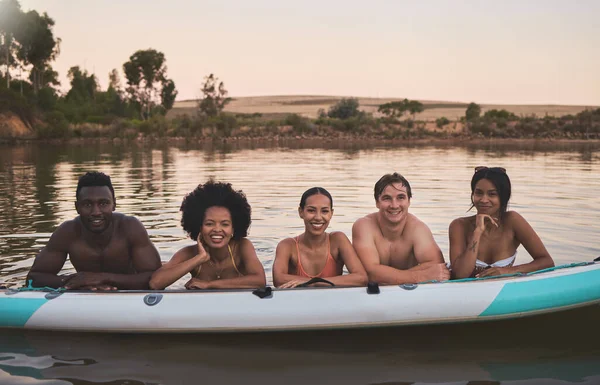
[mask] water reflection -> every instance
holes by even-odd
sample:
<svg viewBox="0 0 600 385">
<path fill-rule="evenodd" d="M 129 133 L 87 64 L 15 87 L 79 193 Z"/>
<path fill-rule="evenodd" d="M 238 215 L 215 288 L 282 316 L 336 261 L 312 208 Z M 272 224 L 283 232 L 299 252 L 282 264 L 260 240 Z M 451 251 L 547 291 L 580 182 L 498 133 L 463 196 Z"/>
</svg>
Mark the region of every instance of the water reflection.
<svg viewBox="0 0 600 385">
<path fill-rule="evenodd" d="M 61 379 L 74 384 L 138 383 L 149 384 L 186 384 L 201 378 L 204 383 L 234 383 L 339 384 L 469 384 L 596 383 L 600 378 L 600 337 L 593 331 L 600 321 L 600 308 L 596 307 L 522 320 L 477 324 L 374 329 L 370 330 L 253 334 L 181 335 L 170 336 L 146 335 L 53 334 L 38 332 L 0 333 L 0 370 L 9 375 L 42 379 Z M 565 324 L 577 320 L 577 327 L 566 331 Z M 25 366 L 33 372 L 22 373 Z"/>
</svg>

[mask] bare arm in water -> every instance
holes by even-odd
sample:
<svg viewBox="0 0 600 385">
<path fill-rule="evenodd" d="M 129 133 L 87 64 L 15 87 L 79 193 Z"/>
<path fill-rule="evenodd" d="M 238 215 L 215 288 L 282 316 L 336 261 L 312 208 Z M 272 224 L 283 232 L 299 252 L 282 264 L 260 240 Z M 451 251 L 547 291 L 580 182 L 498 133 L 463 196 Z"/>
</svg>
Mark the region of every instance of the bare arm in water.
<svg viewBox="0 0 600 385">
<path fill-rule="evenodd" d="M 73 228 L 75 226 L 74 221 L 69 221 L 62 224 L 51 236 L 48 242 L 36 257 L 32 266 L 25 280 L 34 287 L 46 287 L 57 288 L 62 287 L 69 277 L 68 275 L 58 276 L 58 274 L 64 265 L 67 255 L 68 246 L 73 240 L 74 233 Z"/>
</svg>

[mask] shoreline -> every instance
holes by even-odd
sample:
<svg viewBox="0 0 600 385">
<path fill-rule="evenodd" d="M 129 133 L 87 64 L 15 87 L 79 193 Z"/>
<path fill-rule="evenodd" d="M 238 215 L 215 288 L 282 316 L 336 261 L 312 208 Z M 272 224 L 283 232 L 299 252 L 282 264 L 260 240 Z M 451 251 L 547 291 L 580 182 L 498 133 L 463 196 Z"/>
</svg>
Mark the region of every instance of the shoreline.
<svg viewBox="0 0 600 385">
<path fill-rule="evenodd" d="M 511 145 L 522 144 L 571 144 L 575 145 L 592 144 L 600 144 L 600 138 L 592 138 L 588 139 L 578 138 L 503 138 L 466 136 L 410 138 L 391 138 L 344 136 L 324 136 L 287 136 L 229 137 L 218 138 L 204 137 L 169 137 L 147 136 L 130 139 L 126 138 L 95 137 L 75 138 L 0 138 L 0 144 L 5 146 L 29 144 L 50 144 L 54 145 L 61 144 L 69 145 L 88 144 L 110 144 L 129 143 L 146 144 L 163 143 L 171 145 L 184 144 L 220 144 L 235 143 L 288 144 L 293 143 L 316 144 L 330 144 L 338 142 L 356 145 L 391 145 L 396 144 L 437 145 L 486 144 Z"/>
</svg>

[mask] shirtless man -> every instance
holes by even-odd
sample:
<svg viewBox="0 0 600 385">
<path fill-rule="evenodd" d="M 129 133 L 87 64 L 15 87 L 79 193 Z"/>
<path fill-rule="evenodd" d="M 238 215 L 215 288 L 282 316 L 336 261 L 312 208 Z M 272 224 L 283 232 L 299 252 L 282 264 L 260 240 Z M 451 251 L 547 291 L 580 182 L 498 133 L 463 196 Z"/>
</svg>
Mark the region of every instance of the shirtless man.
<svg viewBox="0 0 600 385">
<path fill-rule="evenodd" d="M 27 278 L 34 287 L 45 287 L 85 290 L 110 290 L 121 289 L 125 290 L 148 289 L 149 280 L 153 272 L 161 266 L 159 254 L 149 238 L 145 228 L 136 218 L 114 212 L 116 205 L 114 190 L 109 176 L 99 172 L 88 172 L 80 178 L 77 186 L 75 207 L 79 216 L 74 219 L 62 223 L 36 258 Z M 58 275 L 66 260 L 67 254 L 77 273 L 69 275 Z"/>
<path fill-rule="evenodd" d="M 353 237 L 353 245 L 367 272 L 370 280 L 385 285 L 422 282 L 430 280 L 449 280 L 450 274 L 445 265 L 441 250 L 436 243 L 429 228 L 416 217 L 408 212 L 412 195 L 410 184 L 403 176 L 397 173 L 384 175 L 374 186 L 374 195 L 378 211 L 359 219 L 354 223 L 352 231 Z"/>
</svg>

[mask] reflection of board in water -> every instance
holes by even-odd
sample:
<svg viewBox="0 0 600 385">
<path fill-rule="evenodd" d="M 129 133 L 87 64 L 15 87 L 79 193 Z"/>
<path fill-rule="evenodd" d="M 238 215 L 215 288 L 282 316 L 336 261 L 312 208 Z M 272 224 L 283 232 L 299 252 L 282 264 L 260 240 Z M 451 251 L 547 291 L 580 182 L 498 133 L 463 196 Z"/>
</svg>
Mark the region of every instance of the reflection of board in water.
<svg viewBox="0 0 600 385">
<path fill-rule="evenodd" d="M 474 281 L 469 279 L 417 285 L 381 286 L 377 292 L 363 288 L 312 288 L 277 290 L 261 293 L 252 290 L 129 292 L 72 292 L 54 291 L 46 293 L 39 291 L 0 291 L 0 327 L 73 331 L 169 333 L 178 332 L 224 332 L 333 329 L 463 322 L 514 318 L 600 303 L 600 263 L 582 263 L 549 269 L 521 276 L 510 276 L 481 279 Z"/>
<path fill-rule="evenodd" d="M 600 379 L 600 337 L 593 329 L 600 321 L 600 305 L 551 314 L 489 323 L 461 324 L 338 331 L 316 331 L 251 334 L 155 335 L 127 335 L 0 331 L 0 369 L 6 371 L 13 369 L 14 359 L 7 358 L 19 354 L 19 364 L 35 366 L 42 377 L 68 379 L 74 383 L 103 383 L 125 379 L 145 383 L 184 384 L 200 377 L 204 383 L 250 383 L 323 384 L 428 383 L 451 382 L 465 385 L 469 381 L 502 381 L 503 385 L 516 381 L 536 379 L 541 383 L 562 384 L 566 382 L 597 383 Z"/>
</svg>

